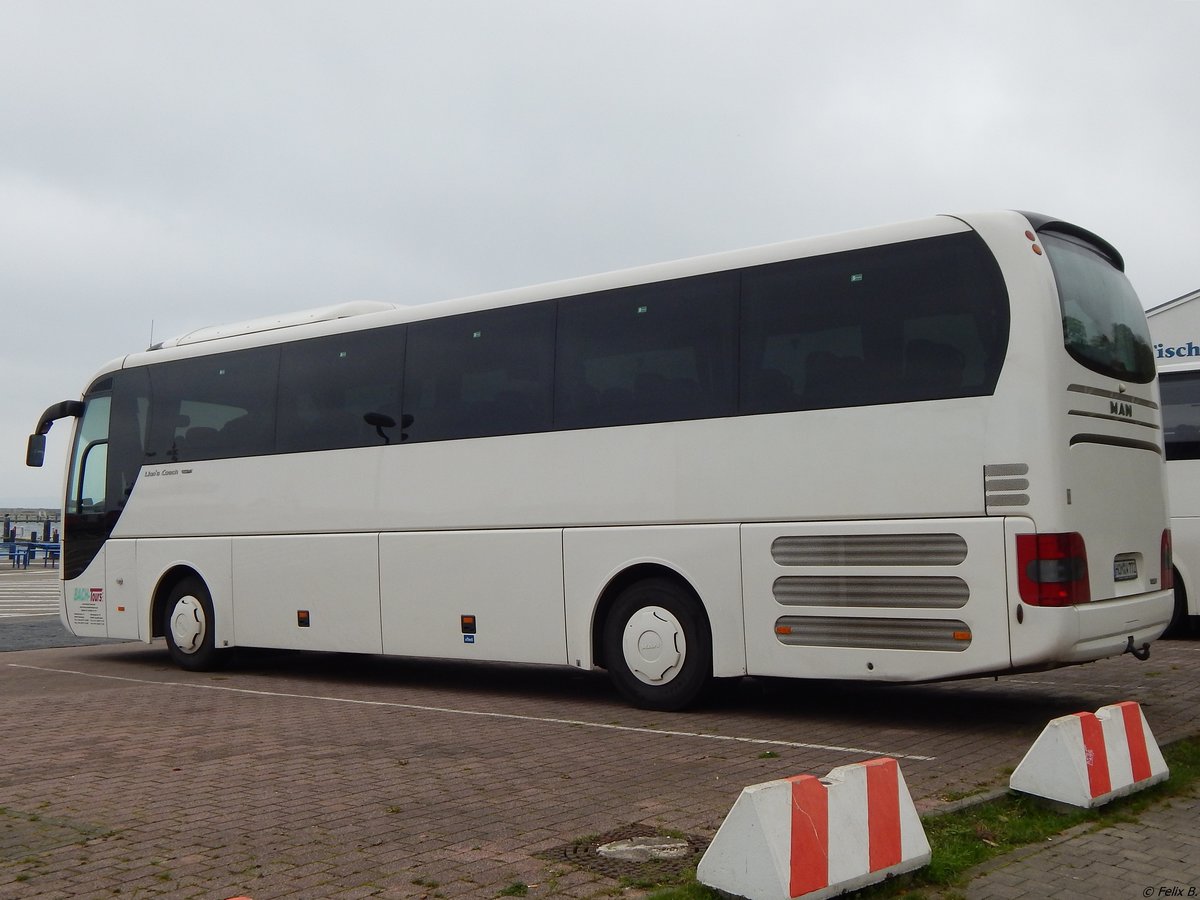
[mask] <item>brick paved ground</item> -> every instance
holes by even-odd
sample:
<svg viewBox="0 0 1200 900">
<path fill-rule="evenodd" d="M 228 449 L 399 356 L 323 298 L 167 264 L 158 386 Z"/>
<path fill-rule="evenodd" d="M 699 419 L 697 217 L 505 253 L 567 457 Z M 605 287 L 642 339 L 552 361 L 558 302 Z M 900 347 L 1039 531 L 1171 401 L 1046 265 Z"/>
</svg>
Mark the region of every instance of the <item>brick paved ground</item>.
<svg viewBox="0 0 1200 900">
<path fill-rule="evenodd" d="M 1091 900 L 1095 898 L 1198 897 L 1200 891 L 1200 796 L 1195 790 L 1184 796 L 1175 798 L 1139 816 L 1136 822 L 1122 824 L 1096 831 L 1093 826 L 1082 826 L 1046 844 L 1025 849 L 989 863 L 976 873 L 966 892 L 967 900 L 1009 900 L 1036 896 L 1067 900 Z"/>
<path fill-rule="evenodd" d="M 723 688 L 709 708 L 690 714 L 647 713 L 625 707 L 600 676 L 563 670 L 312 654 L 250 653 L 223 673 L 191 674 L 173 668 L 162 647 L 136 644 L 21 651 L 0 656 L 0 898 L 33 897 L 343 897 L 494 897 L 519 882 L 534 896 L 573 898 L 636 895 L 616 879 L 539 854 L 634 822 L 711 838 L 742 786 L 802 772 L 823 774 L 835 766 L 881 754 L 897 755 L 919 809 L 935 808 L 970 792 L 999 787 L 1050 718 L 1127 699 L 1139 700 L 1161 743 L 1195 733 L 1200 687 L 1200 642 L 1161 642 L 1147 664 L 1124 658 L 1052 673 L 952 684 L 902 687 L 742 682 Z M 999 868 L 978 882 L 982 891 L 1006 870 Z"/>
</svg>

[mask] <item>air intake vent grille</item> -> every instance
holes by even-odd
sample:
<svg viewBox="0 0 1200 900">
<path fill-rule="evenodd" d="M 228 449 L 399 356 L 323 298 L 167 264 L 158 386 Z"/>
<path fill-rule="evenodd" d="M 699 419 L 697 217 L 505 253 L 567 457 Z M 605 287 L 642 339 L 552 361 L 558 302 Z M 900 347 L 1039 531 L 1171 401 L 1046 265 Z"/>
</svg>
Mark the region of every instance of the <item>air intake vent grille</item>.
<svg viewBox="0 0 1200 900">
<path fill-rule="evenodd" d="M 958 609 L 966 606 L 970 593 L 967 583 L 959 577 L 797 576 L 784 576 L 774 580 L 773 591 L 776 601 L 784 606 L 803 607 L 886 608 L 897 609 Z"/>
<path fill-rule="evenodd" d="M 785 536 L 775 539 L 771 546 L 772 557 L 778 565 L 793 567 L 892 566 L 949 566 L 961 564 L 967 557 L 967 543 L 960 535 L 949 533 L 921 534 Z"/>
<path fill-rule="evenodd" d="M 984 467 L 985 485 L 985 502 L 988 507 L 1007 508 L 1028 506 L 1030 499 L 1029 494 L 1028 465 L 1021 463 L 989 465 Z"/>
<path fill-rule="evenodd" d="M 778 640 L 785 645 L 795 646 L 938 651 L 962 652 L 970 646 L 971 636 L 969 627 L 959 620 L 785 616 L 777 620 L 775 629 Z"/>
</svg>

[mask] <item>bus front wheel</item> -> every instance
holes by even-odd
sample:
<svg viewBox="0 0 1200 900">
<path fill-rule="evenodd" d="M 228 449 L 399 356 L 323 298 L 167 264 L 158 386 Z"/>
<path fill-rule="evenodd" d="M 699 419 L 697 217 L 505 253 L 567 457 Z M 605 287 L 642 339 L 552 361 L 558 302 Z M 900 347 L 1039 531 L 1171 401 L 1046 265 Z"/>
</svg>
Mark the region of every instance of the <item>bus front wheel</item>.
<svg viewBox="0 0 1200 900">
<path fill-rule="evenodd" d="M 671 580 L 663 578 L 651 578 L 631 584 L 618 596 L 606 620 L 604 635 L 604 658 L 610 677 L 619 691 L 632 703 L 641 708 L 668 711 L 679 710 L 691 705 L 701 696 L 711 679 L 712 649 L 708 623 L 696 598 Z"/>
<path fill-rule="evenodd" d="M 217 660 L 217 651 L 215 645 L 215 624 L 211 597 L 204 583 L 197 577 L 188 577 L 176 584 L 168 596 L 165 608 L 164 632 L 170 654 L 174 662 L 182 668 L 193 671 L 204 671 L 215 667 Z"/>
</svg>

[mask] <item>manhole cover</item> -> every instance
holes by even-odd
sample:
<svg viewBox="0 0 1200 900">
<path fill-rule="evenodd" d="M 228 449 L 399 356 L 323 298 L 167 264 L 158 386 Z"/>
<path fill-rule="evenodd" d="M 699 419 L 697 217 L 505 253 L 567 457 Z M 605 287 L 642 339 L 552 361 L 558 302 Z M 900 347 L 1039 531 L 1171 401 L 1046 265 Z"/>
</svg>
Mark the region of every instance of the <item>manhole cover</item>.
<svg viewBox="0 0 1200 900">
<path fill-rule="evenodd" d="M 708 845 L 708 839 L 692 835 L 669 834 L 658 828 L 644 824 L 631 824 L 597 836 L 589 836 L 538 854 L 543 859 L 567 862 L 575 866 L 615 879 L 626 878 L 655 883 L 668 883 L 680 877 L 685 870 L 696 866 Z"/>
<path fill-rule="evenodd" d="M 652 860 L 679 859 L 690 854 L 690 847 L 686 839 L 648 835 L 646 836 L 623 839 L 600 845 L 596 850 L 601 857 L 632 862 L 647 862 Z"/>
</svg>

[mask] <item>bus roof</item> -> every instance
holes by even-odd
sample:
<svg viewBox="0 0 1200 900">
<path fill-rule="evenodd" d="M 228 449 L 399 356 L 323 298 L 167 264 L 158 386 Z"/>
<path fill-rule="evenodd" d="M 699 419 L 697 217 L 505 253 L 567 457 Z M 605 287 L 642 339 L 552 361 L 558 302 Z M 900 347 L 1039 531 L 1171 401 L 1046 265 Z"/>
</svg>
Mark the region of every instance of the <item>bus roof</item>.
<svg viewBox="0 0 1200 900">
<path fill-rule="evenodd" d="M 385 326 L 558 298 L 562 298 L 806 257 L 969 231 L 973 221 L 1005 218 L 1028 224 L 1030 217 L 1049 222 L 1048 217 L 1015 211 L 993 211 L 968 215 L 941 214 L 920 219 L 639 266 L 603 273 L 457 298 L 415 304 L 357 301 L 199 329 L 161 342 L 117 360 L 97 373 L 96 378 L 117 369 L 253 346 Z"/>
</svg>

